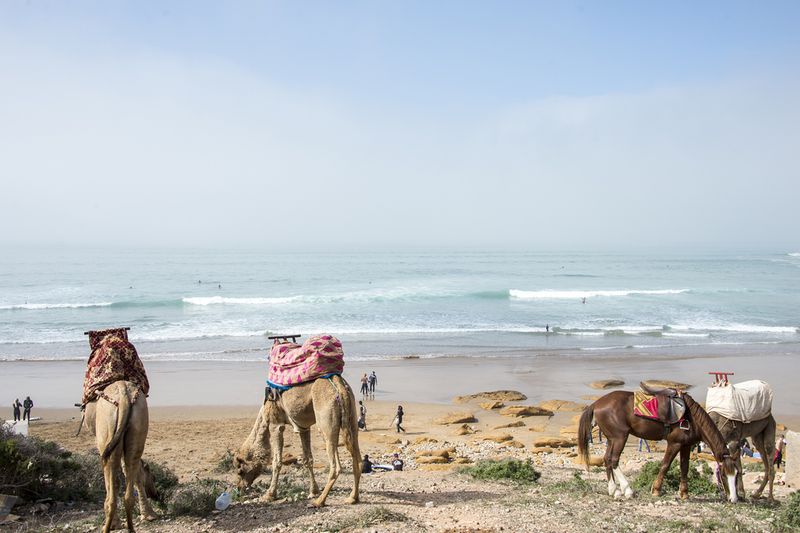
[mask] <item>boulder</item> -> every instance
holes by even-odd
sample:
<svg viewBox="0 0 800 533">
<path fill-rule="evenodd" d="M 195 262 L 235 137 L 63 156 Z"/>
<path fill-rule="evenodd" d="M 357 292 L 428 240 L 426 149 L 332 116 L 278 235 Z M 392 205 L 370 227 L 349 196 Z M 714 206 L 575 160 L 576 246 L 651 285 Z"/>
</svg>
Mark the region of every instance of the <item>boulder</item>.
<svg viewBox="0 0 800 533">
<path fill-rule="evenodd" d="M 413 441 L 413 444 L 416 445 L 426 443 L 436 443 L 440 442 L 436 439 L 431 437 L 424 436 L 418 438 Z"/>
<path fill-rule="evenodd" d="M 512 440 L 514 438 L 508 434 L 499 434 L 497 435 L 488 435 L 483 438 L 484 441 L 490 441 L 499 443 Z"/>
<path fill-rule="evenodd" d="M 499 409 L 505 406 L 506 405 L 502 402 L 498 401 L 491 401 L 487 402 L 483 402 L 479 404 L 480 407 L 486 410 L 490 410 Z"/>
<path fill-rule="evenodd" d="M 463 424 L 457 428 L 454 433 L 456 436 L 460 436 L 472 434 L 476 432 L 476 430 L 467 424 Z"/>
<path fill-rule="evenodd" d="M 501 410 L 500 413 L 505 416 L 523 417 L 534 416 L 553 416 L 554 412 L 534 406 L 528 406 L 518 405 L 516 406 L 509 406 Z"/>
<path fill-rule="evenodd" d="M 593 382 L 588 385 L 595 389 L 603 390 L 612 388 L 621 387 L 626 383 L 622 380 L 618 379 L 609 379 L 607 380 L 602 380 Z"/>
<path fill-rule="evenodd" d="M 537 439 L 533 442 L 534 447 L 540 447 L 563 448 L 576 446 L 577 444 L 576 440 L 574 439 L 552 437 L 543 438 Z"/>
<path fill-rule="evenodd" d="M 549 400 L 540 404 L 540 408 L 551 411 L 555 412 L 560 411 L 583 411 L 585 405 L 570 401 L 562 400 Z"/>
<path fill-rule="evenodd" d="M 506 390 L 499 390 L 497 391 L 480 392 L 475 394 L 460 396 L 454 398 L 454 402 L 459 403 L 464 403 L 472 401 L 498 401 L 505 402 L 526 400 L 527 396 L 518 391 Z"/>
<path fill-rule="evenodd" d="M 646 386 L 653 389 L 670 388 L 681 390 L 686 390 L 692 387 L 692 385 L 670 380 L 652 379 L 641 382 Z"/>
<path fill-rule="evenodd" d="M 589 466 L 604 466 L 604 457 L 600 456 L 590 455 L 589 458 Z M 573 462 L 580 465 L 584 464 L 583 458 L 579 454 L 573 458 Z"/>
<path fill-rule="evenodd" d="M 436 424 L 443 425 L 460 424 L 477 422 L 477 420 L 472 413 L 466 412 L 460 412 L 456 413 L 449 413 L 435 420 Z"/>
<path fill-rule="evenodd" d="M 526 446 L 522 443 L 518 441 L 514 440 L 510 440 L 503 443 L 504 447 L 505 446 L 522 449 Z"/>
<path fill-rule="evenodd" d="M 535 446 L 531 448 L 530 447 L 530 452 L 535 454 L 538 453 L 553 453 L 554 449 L 552 447 L 544 446 Z"/>
<path fill-rule="evenodd" d="M 495 430 L 500 429 L 509 428 L 524 427 L 525 423 L 524 422 L 520 420 L 521 421 L 517 421 L 497 426 L 494 427 Z"/>
<path fill-rule="evenodd" d="M 469 464 L 473 462 L 470 458 L 461 456 L 460 456 L 453 459 L 453 463 L 460 464 Z"/>
<path fill-rule="evenodd" d="M 455 448 L 447 448 L 449 449 L 429 450 L 425 450 L 417 452 L 417 458 L 422 457 L 429 456 L 433 456 L 442 457 L 446 459 L 449 459 L 451 455 L 455 453 Z"/>
</svg>

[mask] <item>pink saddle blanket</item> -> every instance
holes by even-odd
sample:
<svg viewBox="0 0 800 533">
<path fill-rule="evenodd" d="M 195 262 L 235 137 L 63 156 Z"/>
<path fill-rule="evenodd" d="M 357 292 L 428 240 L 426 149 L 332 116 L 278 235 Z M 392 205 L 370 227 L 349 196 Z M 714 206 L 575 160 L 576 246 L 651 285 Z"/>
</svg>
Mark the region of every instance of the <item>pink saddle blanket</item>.
<svg viewBox="0 0 800 533">
<path fill-rule="evenodd" d="M 269 384 L 287 387 L 311 381 L 320 377 L 332 374 L 341 374 L 344 366 L 344 356 L 341 343 L 338 339 L 330 335 L 317 335 L 309 338 L 301 345 L 286 342 L 274 344 L 270 351 L 268 380 Z"/>
</svg>

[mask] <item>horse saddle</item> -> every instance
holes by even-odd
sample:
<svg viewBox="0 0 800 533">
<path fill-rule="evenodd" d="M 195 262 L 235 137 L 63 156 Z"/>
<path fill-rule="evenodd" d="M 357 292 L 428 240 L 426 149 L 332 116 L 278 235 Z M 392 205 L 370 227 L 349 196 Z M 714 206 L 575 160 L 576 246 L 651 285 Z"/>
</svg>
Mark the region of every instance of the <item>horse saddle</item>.
<svg viewBox="0 0 800 533">
<path fill-rule="evenodd" d="M 670 388 L 655 390 L 648 388 L 644 384 L 640 384 L 642 390 L 634 392 L 634 415 L 659 421 L 667 425 L 677 424 L 683 420 L 686 410 L 686 406 L 684 400 L 675 389 Z"/>
</svg>

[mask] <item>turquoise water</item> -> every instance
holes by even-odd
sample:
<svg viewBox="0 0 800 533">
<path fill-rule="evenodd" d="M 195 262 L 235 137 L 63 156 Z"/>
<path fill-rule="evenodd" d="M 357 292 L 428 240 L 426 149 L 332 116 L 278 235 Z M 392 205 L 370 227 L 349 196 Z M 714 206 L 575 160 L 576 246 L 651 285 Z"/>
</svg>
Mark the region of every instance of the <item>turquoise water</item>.
<svg viewBox="0 0 800 533">
<path fill-rule="evenodd" d="M 125 324 L 143 357 L 153 359 L 257 360 L 264 357 L 268 334 L 329 332 L 341 337 L 351 358 L 459 355 L 529 355 L 539 350 L 604 351 L 629 347 L 650 349 L 697 346 L 800 342 L 800 254 L 792 251 L 770 254 L 668 254 L 536 253 L 364 253 L 342 254 L 146 250 L 110 251 L 77 250 L 49 252 L 7 248 L 0 259 L 0 360 L 85 358 L 89 353 L 83 331 Z"/>
</svg>

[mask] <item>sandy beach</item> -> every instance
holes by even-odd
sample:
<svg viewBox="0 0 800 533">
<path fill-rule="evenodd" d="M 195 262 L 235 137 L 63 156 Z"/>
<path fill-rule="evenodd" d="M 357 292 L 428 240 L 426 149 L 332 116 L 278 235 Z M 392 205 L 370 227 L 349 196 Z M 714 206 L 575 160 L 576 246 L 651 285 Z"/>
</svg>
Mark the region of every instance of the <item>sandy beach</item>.
<svg viewBox="0 0 800 533">
<path fill-rule="evenodd" d="M 546 357 L 404 359 L 347 365 L 344 376 L 355 385 L 361 373 L 375 370 L 379 378 L 375 399 L 367 398 L 367 431 L 358 433 L 362 453 L 379 463 L 389 462 L 395 451 L 406 461 L 406 471 L 365 476 L 362 488 L 363 506 L 349 507 L 341 503 L 351 482 L 349 458 L 342 447 L 344 470 L 325 510 L 309 513 L 305 506 L 290 502 L 266 503 L 257 499 L 237 502 L 229 510 L 206 519 L 181 519 L 143 524 L 143 531 L 325 531 L 371 507 L 391 508 L 412 519 L 416 529 L 435 531 L 582 531 L 603 521 L 626 517 L 620 526 L 658 524 L 660 505 L 676 503 L 672 497 L 655 499 L 644 493 L 624 506 L 603 494 L 605 473 L 595 467 L 589 474 L 576 462 L 574 446 L 552 448 L 541 443 L 543 438 L 574 439 L 578 411 L 603 392 L 588 387 L 591 381 L 612 378 L 625 380 L 624 389 L 634 389 L 640 380 L 656 378 L 684 381 L 694 386 L 689 391 L 704 400 L 708 369 L 733 370 L 740 379 L 767 379 L 775 389 L 775 414 L 779 422 L 789 427 L 800 427 L 797 407 L 800 402 L 787 374 L 777 371 L 791 364 L 795 354 L 773 351 L 756 360 L 750 355 L 718 353 L 697 357 L 633 358 L 627 353 L 571 358 Z M 236 450 L 249 432 L 263 396 L 264 363 L 183 362 L 147 362 L 151 385 L 151 427 L 144 458 L 163 464 L 177 474 L 182 483 L 211 476 L 233 486 L 235 475 L 217 467 L 230 451 Z M 76 437 L 80 411 L 67 406 L 78 397 L 84 363 L 76 361 L 42 363 L 24 362 L 2 363 L 2 388 L 22 388 L 38 400 L 31 435 L 54 441 L 73 452 L 90 453 L 96 444 L 87 431 Z M 533 488 L 517 489 L 506 485 L 473 480 L 458 472 L 459 464 L 504 457 L 531 459 L 546 481 Z M 455 396 L 500 389 L 519 390 L 529 399 L 505 404 L 538 405 L 551 399 L 569 402 L 552 417 L 511 418 L 480 406 L 478 401 L 455 403 Z M 567 483 L 579 469 L 598 490 L 566 505 L 547 484 Z M 710 507 L 718 514 L 730 513 L 716 503 L 696 498 L 670 511 L 690 525 L 699 525 Z M 637 451 L 638 439 L 630 438 L 623 459 L 623 470 L 634 475 L 647 460 L 660 460 L 663 443 L 649 453 Z M 417 463 L 418 454 L 445 447 L 452 450 L 451 462 L 442 465 Z M 312 432 L 317 477 L 323 479 L 328 465 L 320 434 Z M 87 519 L 66 513 L 55 521 L 82 532 Z M 287 430 L 285 457 L 300 456 L 298 437 Z M 404 434 L 390 426 L 397 404 L 405 406 Z M 303 483 L 302 473 L 296 465 L 285 468 L 284 482 Z M 469 424 L 442 424 L 442 419 L 453 413 L 475 417 Z M 740 521 L 757 531 L 759 525 L 742 506 Z M 543 522 L 532 525 L 526 517 L 530 512 L 544 513 Z M 407 531 L 407 524 L 383 524 L 380 530 Z M 759 474 L 747 473 L 746 485 L 751 491 Z M 593 454 L 599 458 L 604 452 L 604 445 L 593 445 Z M 566 510 L 582 519 L 564 521 Z M 786 495 L 785 487 L 775 486 L 779 497 Z"/>
</svg>

